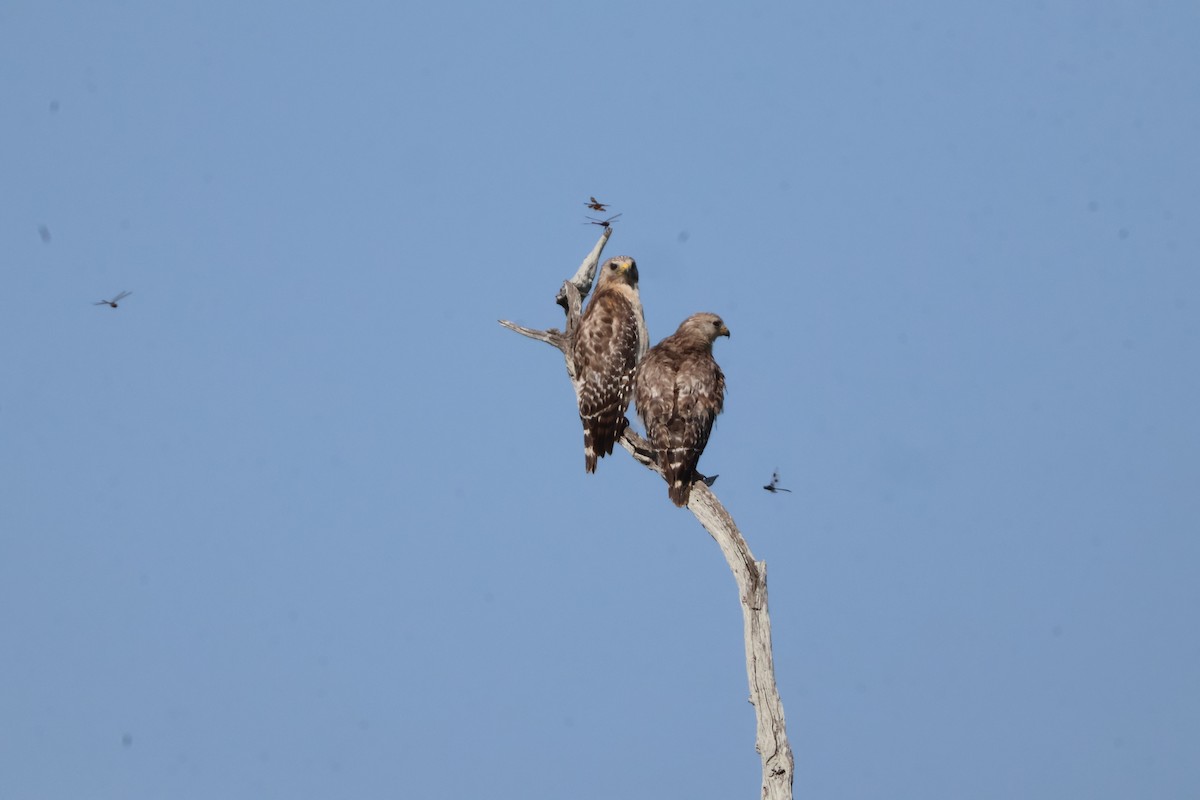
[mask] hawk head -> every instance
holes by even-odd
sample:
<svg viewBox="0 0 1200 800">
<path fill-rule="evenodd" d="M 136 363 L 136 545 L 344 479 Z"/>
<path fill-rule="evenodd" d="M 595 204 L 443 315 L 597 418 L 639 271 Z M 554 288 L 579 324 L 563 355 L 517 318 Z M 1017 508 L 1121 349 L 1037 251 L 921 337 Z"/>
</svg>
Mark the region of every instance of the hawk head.
<svg viewBox="0 0 1200 800">
<path fill-rule="evenodd" d="M 638 281 L 638 273 L 636 261 L 631 256 L 618 256 L 606 260 L 601 266 L 597 281 L 598 286 L 616 282 L 626 283 L 636 288 Z"/>
<path fill-rule="evenodd" d="M 723 321 L 718 315 L 710 313 L 697 313 L 687 318 L 680 326 L 678 333 L 685 335 L 687 338 L 696 340 L 710 346 L 720 336 L 730 337 L 730 331 Z"/>
</svg>

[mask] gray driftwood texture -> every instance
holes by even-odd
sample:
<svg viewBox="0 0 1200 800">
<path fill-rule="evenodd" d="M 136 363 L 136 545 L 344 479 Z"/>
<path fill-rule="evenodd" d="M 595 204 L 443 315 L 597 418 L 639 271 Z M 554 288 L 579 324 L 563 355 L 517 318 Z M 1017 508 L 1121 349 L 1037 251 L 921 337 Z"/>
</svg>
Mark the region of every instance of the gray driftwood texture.
<svg viewBox="0 0 1200 800">
<path fill-rule="evenodd" d="M 751 703 L 755 709 L 757 724 L 756 747 L 762 762 L 762 799 L 767 800 L 792 800 L 794 760 L 786 733 L 784 711 L 775 681 L 770 621 L 767 602 L 766 563 L 755 559 L 734 521 L 709 487 L 710 480 L 693 485 L 687 507 L 718 544 L 735 578 L 743 613 L 745 651 Z M 563 353 L 568 374 L 578 395 L 578 383 L 570 345 L 578 325 L 583 301 L 591 289 L 601 254 L 613 230 L 607 227 L 574 276 L 564 283 L 556 298 L 566 314 L 566 330 L 534 330 L 501 319 L 500 324 L 523 335 L 552 345 Z M 619 442 L 638 462 L 662 475 L 648 443 L 628 427 Z"/>
</svg>

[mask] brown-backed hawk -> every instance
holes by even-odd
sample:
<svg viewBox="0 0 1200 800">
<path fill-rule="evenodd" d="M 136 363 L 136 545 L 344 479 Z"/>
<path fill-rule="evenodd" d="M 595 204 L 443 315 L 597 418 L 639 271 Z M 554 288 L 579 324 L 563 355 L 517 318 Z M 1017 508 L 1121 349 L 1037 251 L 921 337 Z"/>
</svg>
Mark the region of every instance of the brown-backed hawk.
<svg viewBox="0 0 1200 800">
<path fill-rule="evenodd" d="M 580 415 L 584 430 L 585 469 L 594 473 L 598 458 L 612 453 L 614 445 L 629 423 L 625 416 L 632 394 L 635 367 L 648 346 L 644 317 L 638 290 L 638 272 L 635 260 L 627 255 L 607 259 L 601 266 L 592 297 L 580 320 L 573 344 L 573 355 Z"/>
<path fill-rule="evenodd" d="M 729 329 L 718 315 L 700 312 L 687 318 L 676 331 L 651 349 L 637 369 L 635 394 L 637 411 L 645 423 L 647 437 L 667 480 L 670 499 L 679 507 L 687 505 L 693 481 L 697 478 L 696 466 L 709 438 L 715 418 L 722 411 L 725 388 L 725 378 L 711 352 L 716 337 L 730 335 Z"/>
</svg>

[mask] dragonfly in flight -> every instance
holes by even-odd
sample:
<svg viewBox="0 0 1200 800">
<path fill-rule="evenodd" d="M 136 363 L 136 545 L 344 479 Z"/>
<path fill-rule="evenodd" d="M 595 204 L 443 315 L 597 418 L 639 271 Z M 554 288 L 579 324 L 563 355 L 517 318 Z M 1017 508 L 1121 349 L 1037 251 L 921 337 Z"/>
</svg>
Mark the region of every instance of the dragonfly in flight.
<svg viewBox="0 0 1200 800">
<path fill-rule="evenodd" d="M 590 222 L 582 224 L 591 224 L 609 228 L 612 222 L 622 215 L 621 212 L 606 219 L 597 219 L 589 216 L 588 219 Z"/>
<path fill-rule="evenodd" d="M 110 300 L 104 300 L 92 303 L 95 305 L 106 305 L 114 308 L 118 308 L 118 302 L 131 295 L 131 291 L 123 291 Z"/>
<path fill-rule="evenodd" d="M 791 493 L 792 490 L 781 487 L 778 485 L 779 481 L 779 474 L 777 470 L 773 472 L 771 483 L 762 487 L 767 491 L 772 493 L 781 492 L 786 492 Z"/>
</svg>

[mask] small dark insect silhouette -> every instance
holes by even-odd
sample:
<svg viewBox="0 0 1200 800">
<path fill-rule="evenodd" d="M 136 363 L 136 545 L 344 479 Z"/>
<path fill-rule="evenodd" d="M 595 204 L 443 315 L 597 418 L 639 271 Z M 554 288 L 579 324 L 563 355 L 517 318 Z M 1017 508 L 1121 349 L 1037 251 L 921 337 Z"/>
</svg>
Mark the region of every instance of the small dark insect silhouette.
<svg viewBox="0 0 1200 800">
<path fill-rule="evenodd" d="M 118 308 L 118 303 L 132 293 L 129 291 L 123 291 L 110 300 L 104 300 L 92 303 L 94 305 L 106 305 L 114 308 Z"/>
<path fill-rule="evenodd" d="M 592 210 L 601 212 L 605 212 L 609 204 L 600 202 L 593 196 L 589 198 L 590 202 L 585 203 L 585 206 Z"/>
<path fill-rule="evenodd" d="M 598 219 L 591 217 L 587 217 L 590 222 L 582 224 L 591 224 L 605 227 L 609 227 L 611 223 L 622 215 L 620 212 L 606 219 Z"/>
<path fill-rule="evenodd" d="M 781 487 L 778 485 L 779 479 L 779 474 L 777 470 L 773 472 L 771 483 L 763 487 L 767 491 L 772 493 L 781 492 L 786 492 L 791 493 L 792 490 Z"/>
</svg>

